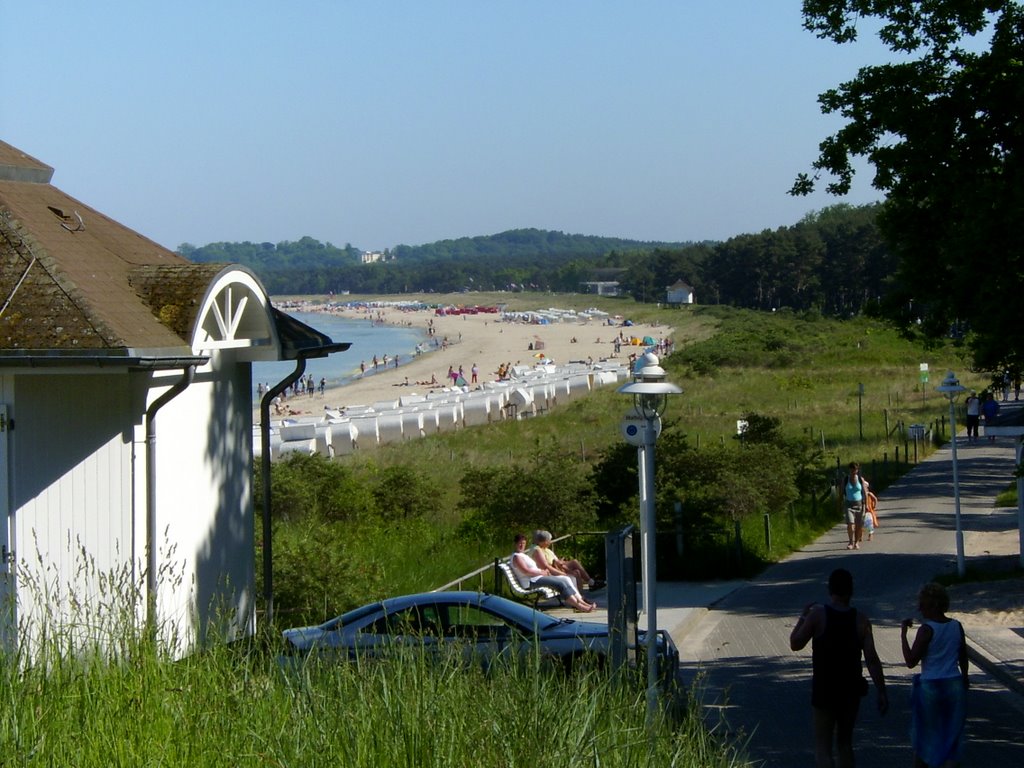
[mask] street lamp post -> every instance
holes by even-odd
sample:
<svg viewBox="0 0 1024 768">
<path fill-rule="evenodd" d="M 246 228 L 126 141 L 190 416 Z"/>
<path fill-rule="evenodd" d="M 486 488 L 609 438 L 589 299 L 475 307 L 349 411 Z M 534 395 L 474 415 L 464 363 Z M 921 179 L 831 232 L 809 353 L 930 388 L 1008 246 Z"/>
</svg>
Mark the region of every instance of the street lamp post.
<svg viewBox="0 0 1024 768">
<path fill-rule="evenodd" d="M 623 419 L 622 430 L 627 442 L 638 447 L 642 578 L 643 582 L 643 608 L 646 613 L 647 705 L 648 724 L 652 723 L 657 710 L 658 688 L 656 593 L 654 467 L 654 447 L 661 430 L 661 420 L 669 395 L 683 392 L 678 386 L 664 381 L 666 375 L 656 354 L 647 352 L 637 360 L 633 373 L 633 381 L 619 388 L 618 392 L 632 395 L 635 409 Z"/>
<path fill-rule="evenodd" d="M 949 399 L 950 413 L 951 439 L 955 528 L 957 570 L 958 576 L 964 577 L 966 568 L 965 564 L 964 541 L 961 520 L 961 516 L 955 417 L 955 400 L 966 388 L 961 385 L 953 372 L 949 371 L 941 385 L 935 388 Z"/>
</svg>

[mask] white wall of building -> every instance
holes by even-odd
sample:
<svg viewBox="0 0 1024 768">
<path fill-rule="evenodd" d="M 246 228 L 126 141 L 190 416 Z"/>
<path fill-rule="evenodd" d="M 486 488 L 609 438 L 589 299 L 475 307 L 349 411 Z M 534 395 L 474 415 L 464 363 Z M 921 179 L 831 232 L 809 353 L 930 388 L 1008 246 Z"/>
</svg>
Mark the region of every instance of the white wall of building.
<svg viewBox="0 0 1024 768">
<path fill-rule="evenodd" d="M 12 377 L 13 394 L 8 403 L 16 425 L 10 436 L 10 518 L 19 629 L 37 633 L 54 624 L 75 625 L 85 641 L 101 624 L 124 619 L 121 611 L 131 607 L 130 590 L 138 584 L 139 572 L 131 554 L 135 551 L 132 484 L 133 450 L 129 403 L 133 401 L 132 379 L 125 371 L 67 376 L 31 373 Z"/>
<path fill-rule="evenodd" d="M 157 489 L 157 521 L 159 564 L 158 613 L 162 620 L 171 622 L 174 631 L 185 634 L 189 645 L 196 640 L 195 631 L 231 638 L 254 627 L 253 560 L 252 437 L 251 399 L 248 365 L 228 364 L 220 368 L 220 358 L 234 354 L 229 351 L 214 353 L 211 363 L 197 370 L 193 383 L 159 411 L 156 417 Z M 181 376 L 179 372 L 169 372 L 168 385 Z"/>
</svg>

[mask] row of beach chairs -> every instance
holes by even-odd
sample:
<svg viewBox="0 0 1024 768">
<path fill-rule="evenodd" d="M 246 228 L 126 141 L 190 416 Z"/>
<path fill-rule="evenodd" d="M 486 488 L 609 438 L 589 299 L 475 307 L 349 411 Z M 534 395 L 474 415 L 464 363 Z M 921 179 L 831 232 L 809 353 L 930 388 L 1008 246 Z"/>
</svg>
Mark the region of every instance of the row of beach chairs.
<svg viewBox="0 0 1024 768">
<path fill-rule="evenodd" d="M 518 370 L 518 378 L 505 382 L 486 382 L 481 388 L 468 391 L 452 389 L 420 394 L 411 392 L 391 400 L 340 409 L 326 408 L 323 417 L 306 420 L 283 420 L 273 424 L 271 436 L 271 458 L 275 459 L 294 451 L 331 457 L 347 455 L 359 450 L 508 419 L 522 419 L 545 413 L 550 408 L 567 403 L 590 392 L 594 388 L 624 381 L 629 376 L 626 366 L 605 364 L 601 366 L 559 369 L 558 373 L 533 373 L 534 369 Z M 254 445 L 258 455 L 261 451 L 259 425 L 255 425 Z"/>
</svg>

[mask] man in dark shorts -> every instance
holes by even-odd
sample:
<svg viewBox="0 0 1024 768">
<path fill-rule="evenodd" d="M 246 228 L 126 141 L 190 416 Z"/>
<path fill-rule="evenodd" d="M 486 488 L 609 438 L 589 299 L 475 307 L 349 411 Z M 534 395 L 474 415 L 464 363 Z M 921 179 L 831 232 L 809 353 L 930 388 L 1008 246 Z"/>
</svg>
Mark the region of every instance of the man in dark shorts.
<svg viewBox="0 0 1024 768">
<path fill-rule="evenodd" d="M 888 703 L 882 667 L 874 644 L 870 620 L 865 614 L 850 606 L 853 590 L 853 576 L 846 569 L 835 569 L 828 580 L 829 603 L 806 605 L 791 633 L 791 650 L 799 651 L 812 642 L 812 700 L 816 766 L 823 768 L 835 765 L 845 768 L 854 766 L 852 737 L 861 697 L 867 694 L 868 686 L 862 674 L 861 660 L 862 656 L 876 688 L 879 713 L 886 714 Z M 833 763 L 833 739 L 838 752 L 838 763 Z"/>
</svg>

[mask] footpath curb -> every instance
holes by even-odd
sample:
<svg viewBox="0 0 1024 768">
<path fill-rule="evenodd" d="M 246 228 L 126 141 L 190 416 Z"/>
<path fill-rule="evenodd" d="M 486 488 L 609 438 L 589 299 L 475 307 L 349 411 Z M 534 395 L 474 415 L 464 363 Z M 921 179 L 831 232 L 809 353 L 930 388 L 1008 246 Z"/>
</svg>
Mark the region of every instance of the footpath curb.
<svg viewBox="0 0 1024 768">
<path fill-rule="evenodd" d="M 1000 659 L 986 648 L 993 638 L 987 637 L 992 634 L 993 630 L 986 630 L 981 633 L 965 633 L 968 645 L 968 656 L 970 661 L 1017 695 L 1024 696 L 1024 683 L 1019 674 L 1015 674 L 1010 659 Z M 1004 631 L 1013 634 L 1012 630 L 1008 629 Z"/>
</svg>

